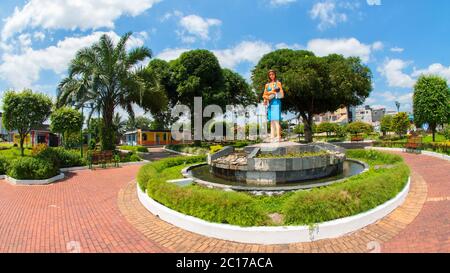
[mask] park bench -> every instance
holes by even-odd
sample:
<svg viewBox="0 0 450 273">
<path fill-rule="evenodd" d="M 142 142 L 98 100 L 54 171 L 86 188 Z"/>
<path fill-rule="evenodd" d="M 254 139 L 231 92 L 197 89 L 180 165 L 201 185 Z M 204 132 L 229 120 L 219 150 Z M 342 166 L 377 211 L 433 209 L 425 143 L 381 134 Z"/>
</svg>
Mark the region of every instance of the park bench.
<svg viewBox="0 0 450 273">
<path fill-rule="evenodd" d="M 359 142 L 364 141 L 364 137 L 359 135 L 353 135 L 351 138 L 351 142 Z"/>
<path fill-rule="evenodd" d="M 422 138 L 418 136 L 412 136 L 408 137 L 408 139 L 406 145 L 405 143 L 406 152 L 420 152 L 421 150 L 422 142 Z"/>
<path fill-rule="evenodd" d="M 113 151 L 108 150 L 106 151 L 94 151 L 90 153 L 88 158 L 89 162 L 89 168 L 92 169 L 94 165 L 99 165 L 103 168 L 106 168 L 107 164 L 110 163 L 114 163 L 115 166 L 118 166 L 118 162 L 119 163 L 114 154 Z"/>
</svg>

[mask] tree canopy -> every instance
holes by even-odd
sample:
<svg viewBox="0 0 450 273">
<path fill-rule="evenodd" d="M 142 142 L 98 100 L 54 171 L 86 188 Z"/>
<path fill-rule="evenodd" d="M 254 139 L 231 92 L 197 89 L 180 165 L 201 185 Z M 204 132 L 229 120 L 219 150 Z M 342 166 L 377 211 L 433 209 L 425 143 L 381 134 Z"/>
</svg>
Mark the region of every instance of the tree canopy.
<svg viewBox="0 0 450 273">
<path fill-rule="evenodd" d="M 50 129 L 52 132 L 59 133 L 63 135 L 63 140 L 65 143 L 65 137 L 68 133 L 72 133 L 80 131 L 82 127 L 83 121 L 82 116 L 80 112 L 72 108 L 68 107 L 62 107 L 56 109 L 50 116 Z"/>
<path fill-rule="evenodd" d="M 380 126 L 380 131 L 384 134 L 382 135 L 386 135 L 387 131 L 388 132 L 394 131 L 392 129 L 392 120 L 393 116 L 391 115 L 386 115 L 381 119 Z"/>
<path fill-rule="evenodd" d="M 221 68 L 219 62 L 214 54 L 207 50 L 193 50 L 185 52 L 177 59 L 170 62 L 156 59 L 151 61 L 146 68 L 147 73 L 154 75 L 159 81 L 160 85 L 164 88 L 168 101 L 168 111 L 163 111 L 153 114 L 155 121 L 155 126 L 159 128 L 168 127 L 173 121 L 171 117 L 170 109 L 177 104 L 187 105 L 193 111 L 194 97 L 202 97 L 202 102 L 204 106 L 213 104 L 218 105 L 225 111 L 225 105 L 241 104 L 245 106 L 255 102 L 256 96 L 249 85 L 243 77 L 229 69 Z"/>
<path fill-rule="evenodd" d="M 270 69 L 274 69 L 277 73 L 278 79 L 283 83 L 285 92 L 285 97 L 283 101 L 283 111 L 291 111 L 299 114 L 302 118 L 304 124 L 305 138 L 307 142 L 312 142 L 312 127 L 314 115 L 330 111 L 334 111 L 343 106 L 357 105 L 362 104 L 369 95 L 372 89 L 371 81 L 372 77 L 372 73 L 366 65 L 362 64 L 360 59 L 355 57 L 346 58 L 341 55 L 334 54 L 322 57 L 315 56 L 312 52 L 302 50 L 280 49 L 267 54 L 261 59 L 252 72 L 253 87 L 261 92 L 267 82 L 267 73 Z"/>
<path fill-rule="evenodd" d="M 391 130 L 401 137 L 407 133 L 407 131 L 410 127 L 410 121 L 407 113 L 403 112 L 401 112 L 392 117 L 391 128 Z"/>
<path fill-rule="evenodd" d="M 74 104 L 78 108 L 88 103 L 93 105 L 89 118 L 95 110 L 102 113 L 101 139 L 102 149 L 107 150 L 114 149 L 115 144 L 113 122 L 115 111 L 118 106 L 125 109 L 131 117 L 134 117 L 133 105 L 137 104 L 147 111 L 155 113 L 161 111 L 166 105 L 167 98 L 158 81 L 144 70 L 137 67 L 140 62 L 152 56 L 151 50 L 146 47 L 137 47 L 128 51 L 126 46 L 130 39 L 132 33 L 126 33 L 117 44 L 106 34 L 101 37 L 99 41 L 91 46 L 79 50 L 70 64 L 67 78 L 63 79 L 58 88 L 58 106 Z"/>
<path fill-rule="evenodd" d="M 29 88 L 20 92 L 8 91 L 4 94 L 3 101 L 3 110 L 2 121 L 5 128 L 10 131 L 17 130 L 19 137 L 19 143 L 22 157 L 24 154 L 24 149 L 23 145 L 26 137 L 30 132 L 31 130 L 41 126 L 51 113 L 52 101 L 48 96 L 40 93 L 34 93 Z"/>
<path fill-rule="evenodd" d="M 450 90 L 445 79 L 440 77 L 431 75 L 432 76 L 421 76 L 416 83 L 414 87 L 413 103 L 414 123 L 419 127 L 426 123 L 428 123 L 433 135 L 433 141 L 435 141 L 436 126 L 450 122 Z"/>
</svg>

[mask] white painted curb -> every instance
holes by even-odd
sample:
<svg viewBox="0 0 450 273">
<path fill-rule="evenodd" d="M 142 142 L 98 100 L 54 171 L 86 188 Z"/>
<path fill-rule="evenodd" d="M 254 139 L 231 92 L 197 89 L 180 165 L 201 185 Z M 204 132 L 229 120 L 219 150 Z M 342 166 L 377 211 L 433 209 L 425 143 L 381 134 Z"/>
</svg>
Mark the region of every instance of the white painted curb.
<svg viewBox="0 0 450 273">
<path fill-rule="evenodd" d="M 7 181 L 15 185 L 44 185 L 56 182 L 56 181 L 64 179 L 65 176 L 64 173 L 60 173 L 60 174 L 51 178 L 43 180 L 21 180 L 10 177 L 6 175 L 5 176 Z"/>
<path fill-rule="evenodd" d="M 366 212 L 356 215 L 327 222 L 321 223 L 311 228 L 307 226 L 258 227 L 241 227 L 232 225 L 207 222 L 198 218 L 180 213 L 162 205 L 151 198 L 137 186 L 137 191 L 138 197 L 143 206 L 152 213 L 161 219 L 175 226 L 201 235 L 214 238 L 242 243 L 261 244 L 269 245 L 272 244 L 284 244 L 306 242 L 330 238 L 336 238 L 360 229 L 381 219 L 390 213 L 404 202 L 410 189 L 410 177 L 404 188 L 396 197 L 377 207 Z"/>
<path fill-rule="evenodd" d="M 423 150 L 422 149 L 420 154 L 421 154 L 438 158 L 450 161 L 450 156 L 443 154 L 430 151 Z M 365 147 L 365 149 L 369 149 L 387 151 L 395 151 L 404 152 L 407 150 L 404 148 L 398 148 L 380 147 Z"/>
</svg>

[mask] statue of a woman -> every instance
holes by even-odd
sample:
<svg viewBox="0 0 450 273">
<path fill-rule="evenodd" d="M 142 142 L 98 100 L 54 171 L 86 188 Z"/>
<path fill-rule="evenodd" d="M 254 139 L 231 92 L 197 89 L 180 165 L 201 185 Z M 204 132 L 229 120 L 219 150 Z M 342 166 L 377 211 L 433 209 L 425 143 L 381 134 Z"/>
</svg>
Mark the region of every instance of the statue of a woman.
<svg viewBox="0 0 450 273">
<path fill-rule="evenodd" d="M 282 138 L 281 133 L 281 100 L 284 96 L 284 93 L 281 82 L 277 80 L 276 72 L 274 70 L 270 70 L 268 73 L 269 82 L 265 86 L 263 97 L 264 101 L 264 105 L 268 106 L 268 119 L 270 122 L 270 131 L 271 135 L 269 141 L 272 142 L 280 142 Z"/>
</svg>

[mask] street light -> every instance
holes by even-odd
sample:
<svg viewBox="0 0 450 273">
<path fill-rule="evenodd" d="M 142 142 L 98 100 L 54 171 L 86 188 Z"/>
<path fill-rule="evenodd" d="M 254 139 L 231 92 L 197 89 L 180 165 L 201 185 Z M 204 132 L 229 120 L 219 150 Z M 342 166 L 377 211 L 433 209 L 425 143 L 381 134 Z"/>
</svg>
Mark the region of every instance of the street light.
<svg viewBox="0 0 450 273">
<path fill-rule="evenodd" d="M 80 152 L 82 159 L 83 157 L 83 152 L 84 154 L 83 147 L 84 137 L 83 133 L 84 117 L 84 109 L 85 107 L 91 109 L 95 108 L 94 107 L 94 105 L 91 101 L 91 103 L 89 103 L 89 106 L 85 106 L 83 101 L 81 104 L 81 116 L 82 122 L 80 130 Z M 89 140 L 90 142 L 90 138 L 89 136 Z M 90 137 L 90 132 L 89 135 Z"/>
</svg>

